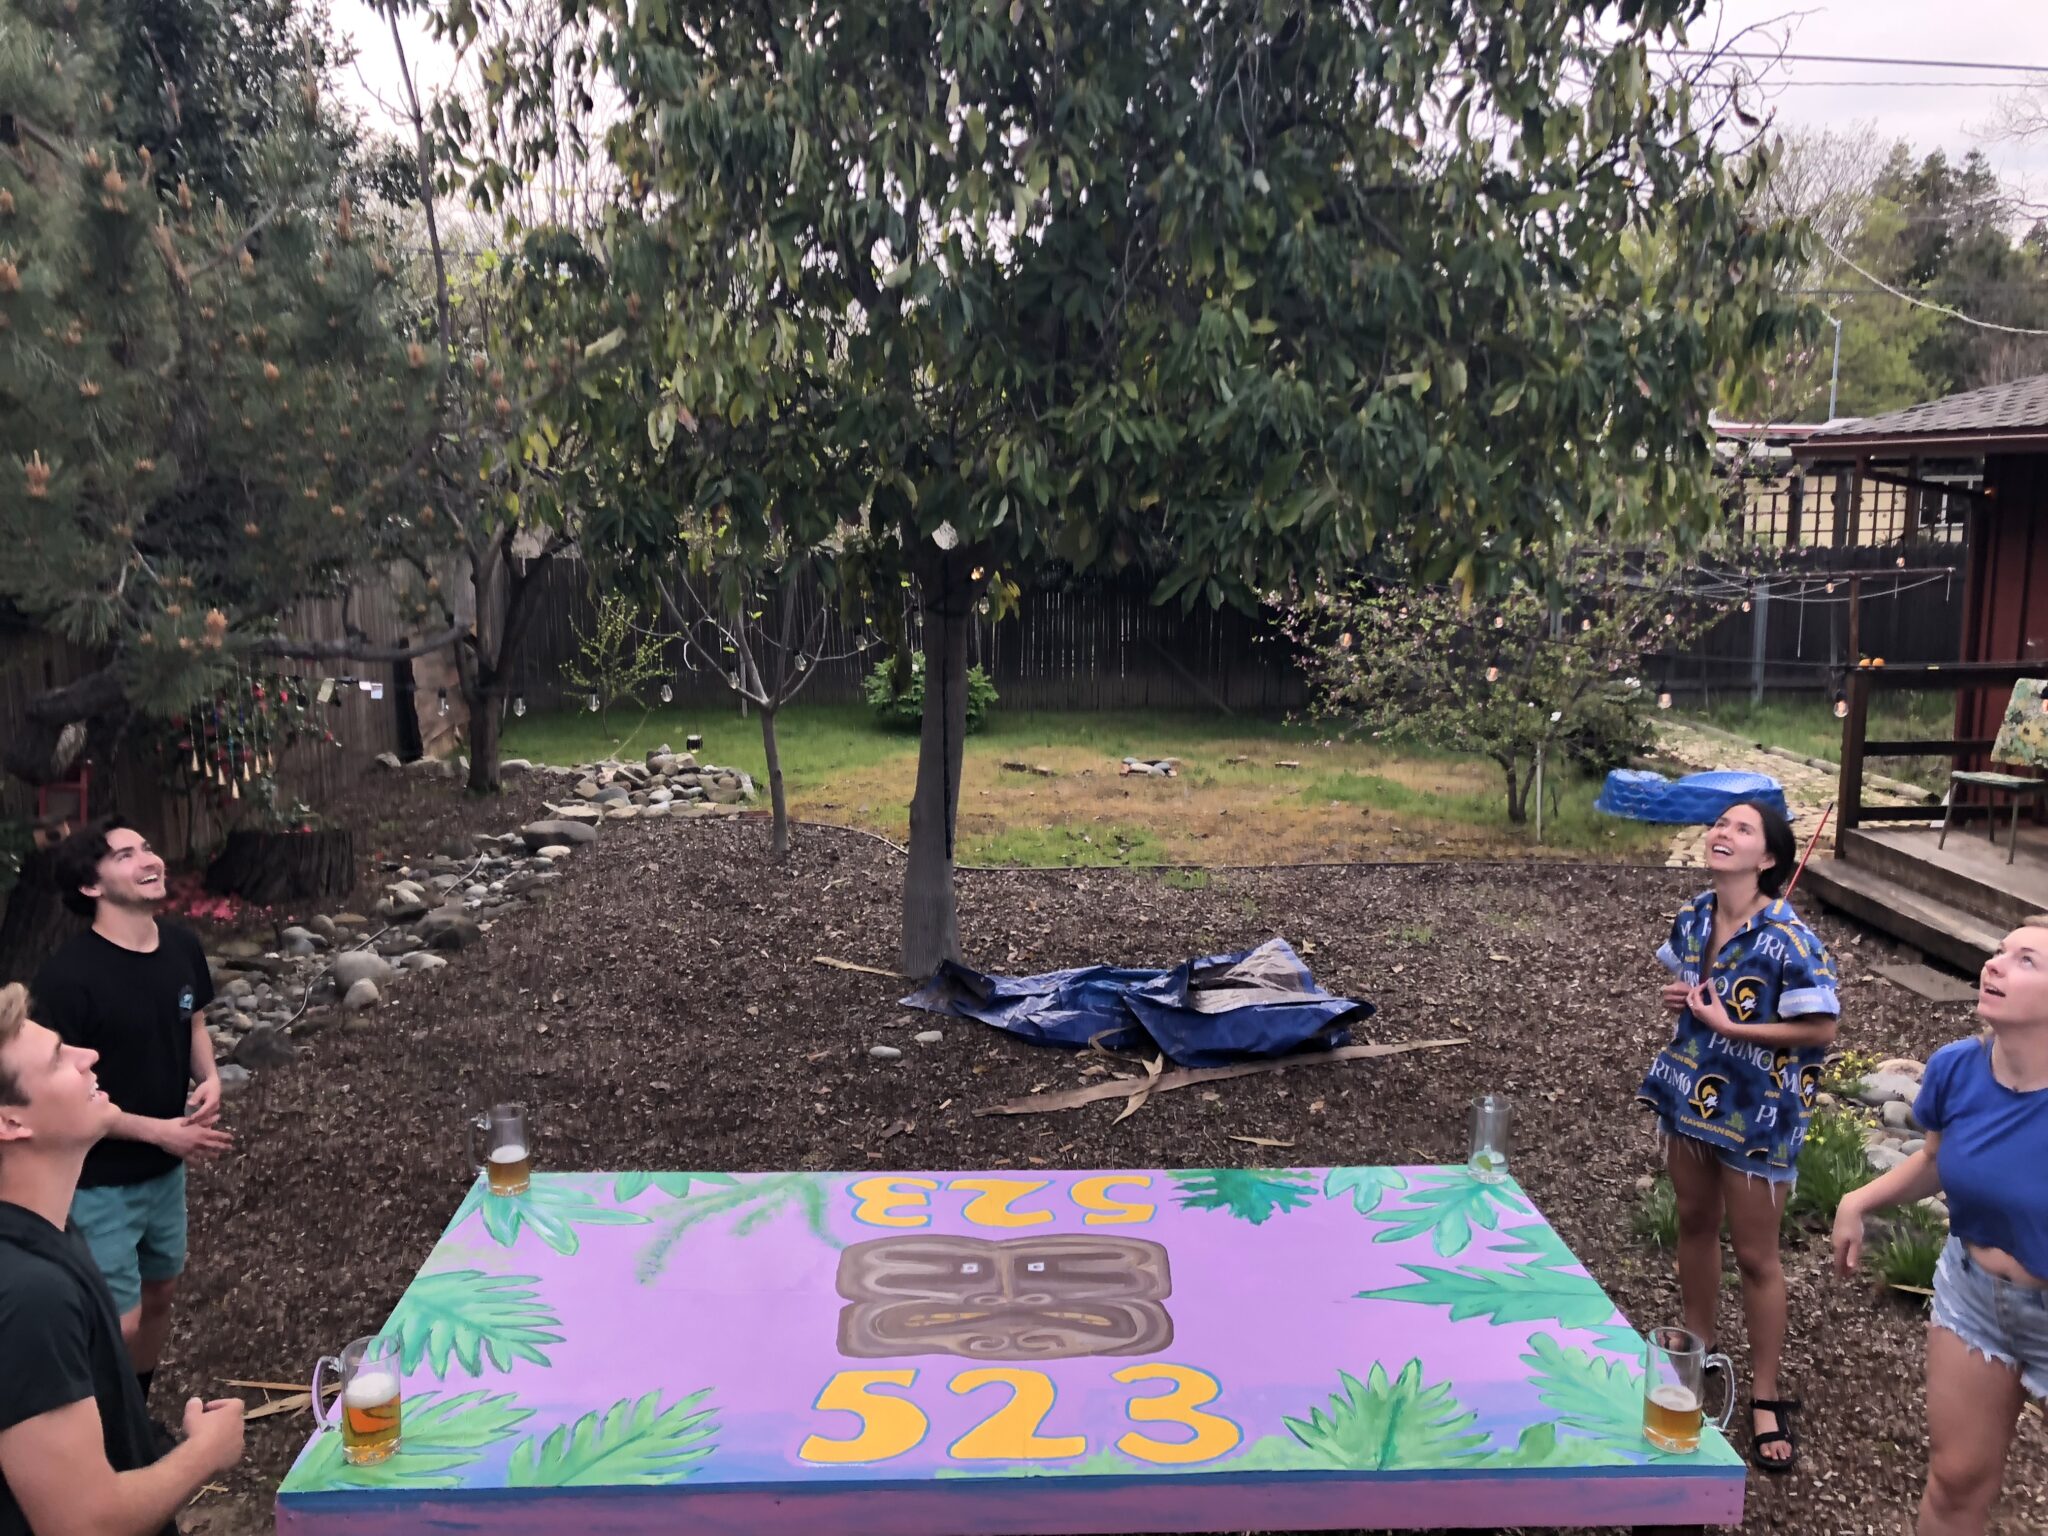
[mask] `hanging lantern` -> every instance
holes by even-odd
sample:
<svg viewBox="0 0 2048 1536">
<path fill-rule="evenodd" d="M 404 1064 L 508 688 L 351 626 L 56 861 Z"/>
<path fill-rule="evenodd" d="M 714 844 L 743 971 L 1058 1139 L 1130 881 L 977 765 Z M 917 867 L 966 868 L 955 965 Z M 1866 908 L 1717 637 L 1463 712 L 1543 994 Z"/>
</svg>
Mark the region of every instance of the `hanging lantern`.
<svg viewBox="0 0 2048 1536">
<path fill-rule="evenodd" d="M 664 682 L 659 691 L 659 698 L 664 705 L 673 702 L 674 692 L 672 686 Z"/>
<path fill-rule="evenodd" d="M 1664 691 L 1658 695 L 1658 707 L 1666 711 L 1672 707 L 1673 698 L 1670 692 Z"/>
<path fill-rule="evenodd" d="M 1843 693 L 1838 690 L 1834 695 L 1833 712 L 1836 718 L 1846 718 L 1848 711 L 1847 701 Z"/>
<path fill-rule="evenodd" d="M 523 717 L 526 712 L 526 704 L 523 696 L 516 696 L 513 705 L 513 714 L 517 717 Z"/>
<path fill-rule="evenodd" d="M 1742 612 L 1747 613 L 1752 611 L 1752 604 L 1751 600 L 1745 599 L 1740 606 Z"/>
<path fill-rule="evenodd" d="M 1487 669 L 1486 680 L 1490 683 L 1497 682 L 1499 677 L 1499 668 L 1496 666 L 1492 666 Z"/>
<path fill-rule="evenodd" d="M 587 704 L 589 712 L 596 713 L 600 711 L 601 705 L 599 694 L 593 691 L 588 697 Z"/>
<path fill-rule="evenodd" d="M 450 711 L 450 704 L 447 690 L 445 687 L 438 690 L 437 713 L 440 717 L 446 717 Z"/>
</svg>

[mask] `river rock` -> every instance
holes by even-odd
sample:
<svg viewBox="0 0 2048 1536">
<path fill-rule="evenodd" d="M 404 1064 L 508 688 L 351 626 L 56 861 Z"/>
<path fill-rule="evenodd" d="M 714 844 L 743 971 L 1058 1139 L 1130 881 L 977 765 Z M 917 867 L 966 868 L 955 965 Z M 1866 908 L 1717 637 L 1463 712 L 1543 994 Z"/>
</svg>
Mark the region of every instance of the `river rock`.
<svg viewBox="0 0 2048 1536">
<path fill-rule="evenodd" d="M 382 999 L 377 983 L 366 977 L 348 986 L 343 998 L 343 1009 L 352 1014 L 374 1009 Z"/>
<path fill-rule="evenodd" d="M 913 1038 L 917 1044 L 930 1045 L 940 1043 L 943 1039 L 942 1031 L 935 1029 L 918 1032 Z"/>
<path fill-rule="evenodd" d="M 335 985 L 345 993 L 359 981 L 368 980 L 374 983 L 388 982 L 392 974 L 392 966 L 381 955 L 367 951 L 352 951 L 337 956 L 331 965 Z"/>
<path fill-rule="evenodd" d="M 1883 1122 L 1888 1128 L 1898 1131 L 1908 1131 L 1918 1128 L 1910 1104 L 1903 1100 L 1892 1100 L 1883 1104 L 1880 1112 Z"/>
<path fill-rule="evenodd" d="M 521 758 L 508 758 L 500 761 L 499 770 L 501 777 L 516 777 L 531 773 L 534 765 L 528 760 Z"/>
<path fill-rule="evenodd" d="M 411 953 L 401 958 L 398 964 L 401 969 L 410 972 L 427 972 L 445 968 L 449 963 L 445 957 L 425 950 Z"/>
<path fill-rule="evenodd" d="M 317 914 L 307 920 L 306 928 L 319 938 L 331 942 L 336 938 L 338 930 L 334 919 L 324 914 Z"/>
<path fill-rule="evenodd" d="M 414 930 L 428 948 L 446 951 L 459 951 L 481 940 L 483 933 L 475 921 L 461 912 L 444 908 L 425 916 Z"/>
<path fill-rule="evenodd" d="M 264 1024 L 253 1028 L 234 1048 L 230 1058 L 233 1063 L 248 1069 L 257 1070 L 285 1065 L 295 1059 L 298 1053 L 288 1036 L 272 1025 Z"/>
<path fill-rule="evenodd" d="M 550 819 L 531 823 L 521 829 L 521 836 L 530 850 L 538 851 L 556 845 L 575 845 L 596 842 L 598 835 L 596 828 L 579 820 Z"/>
<path fill-rule="evenodd" d="M 903 1054 L 899 1048 L 887 1045 L 879 1044 L 870 1047 L 868 1053 L 871 1058 L 881 1061 L 891 1061 L 900 1059 Z"/>
<path fill-rule="evenodd" d="M 1895 1072 L 1876 1072 L 1861 1084 L 1856 1094 L 1857 1099 L 1864 1104 L 1873 1107 L 1881 1107 L 1894 1101 L 1909 1102 L 1917 1097 L 1920 1084 L 1918 1078 Z"/>
<path fill-rule="evenodd" d="M 253 1074 L 246 1068 L 237 1064 L 229 1063 L 219 1066 L 218 1070 L 223 1096 L 229 1096 L 246 1087 Z"/>
</svg>

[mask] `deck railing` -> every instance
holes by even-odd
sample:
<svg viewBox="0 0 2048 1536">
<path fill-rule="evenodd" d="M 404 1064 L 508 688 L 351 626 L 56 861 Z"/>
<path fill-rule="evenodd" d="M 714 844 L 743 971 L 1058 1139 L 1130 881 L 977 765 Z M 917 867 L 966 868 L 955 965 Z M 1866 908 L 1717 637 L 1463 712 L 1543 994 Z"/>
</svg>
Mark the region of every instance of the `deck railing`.
<svg viewBox="0 0 2048 1536">
<path fill-rule="evenodd" d="M 1967 663 L 1944 665 L 1861 666 L 1850 670 L 1846 678 L 1844 726 L 1837 811 L 1838 825 L 1844 832 L 1868 821 L 1929 819 L 1929 806 L 1872 806 L 1863 804 L 1864 763 L 1867 757 L 1942 757 L 1955 762 L 1989 753 L 1996 737 L 1908 740 L 1868 739 L 1869 710 L 1873 694 L 1880 691 L 1980 690 L 2004 695 L 2020 680 L 2048 678 L 2048 663 Z M 1956 818 L 1989 813 L 1989 805 L 1958 803 Z"/>
</svg>

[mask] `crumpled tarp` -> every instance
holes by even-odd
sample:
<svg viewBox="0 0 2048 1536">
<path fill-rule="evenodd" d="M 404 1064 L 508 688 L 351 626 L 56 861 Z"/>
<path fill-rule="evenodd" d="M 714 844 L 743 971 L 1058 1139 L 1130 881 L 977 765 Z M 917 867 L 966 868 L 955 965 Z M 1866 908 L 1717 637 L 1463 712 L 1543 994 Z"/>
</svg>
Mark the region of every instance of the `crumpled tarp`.
<svg viewBox="0 0 2048 1536">
<path fill-rule="evenodd" d="M 1780 782 L 1765 775 L 1732 771 L 1699 772 L 1673 781 L 1658 773 L 1636 770 L 1616 770 L 1608 774 L 1594 809 L 1608 814 L 1653 823 L 1711 825 L 1734 803 L 1753 800 L 1769 805 L 1790 819 L 1790 814 Z"/>
<path fill-rule="evenodd" d="M 1093 1040 L 1108 1050 L 1133 1051 L 1149 1044 L 1178 1065 L 1200 1067 L 1279 1056 L 1305 1047 L 1329 1048 L 1349 1043 L 1348 1024 L 1372 1016 L 1372 1003 L 1338 997 L 1321 988 L 1291 946 L 1277 938 L 1249 950 L 1191 960 L 1168 970 L 1097 965 L 1023 977 L 988 975 L 948 961 L 903 1005 L 984 1022 L 1036 1043 L 1081 1047 Z"/>
</svg>

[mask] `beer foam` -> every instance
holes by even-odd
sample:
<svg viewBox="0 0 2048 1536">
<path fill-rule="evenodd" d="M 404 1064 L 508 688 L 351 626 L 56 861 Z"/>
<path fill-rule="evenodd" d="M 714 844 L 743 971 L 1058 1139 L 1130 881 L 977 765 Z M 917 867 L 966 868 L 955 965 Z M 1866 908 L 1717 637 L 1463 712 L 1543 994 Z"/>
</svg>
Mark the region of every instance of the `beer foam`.
<svg viewBox="0 0 2048 1536">
<path fill-rule="evenodd" d="M 344 1405 L 350 1408 L 361 1410 L 381 1407 L 390 1403 L 400 1395 L 400 1383 L 397 1374 L 384 1370 L 377 1370 L 358 1374 L 349 1381 L 343 1393 Z"/>
<path fill-rule="evenodd" d="M 488 1155 L 489 1161 L 493 1163 L 510 1164 L 524 1161 L 528 1155 L 526 1149 L 520 1145 L 501 1145 L 491 1149 Z"/>
<path fill-rule="evenodd" d="M 1699 1412 L 1701 1407 L 1699 1396 L 1683 1385 L 1674 1383 L 1661 1383 L 1651 1389 L 1648 1395 L 1651 1403 L 1664 1410 L 1676 1414 L 1686 1414 Z"/>
</svg>

